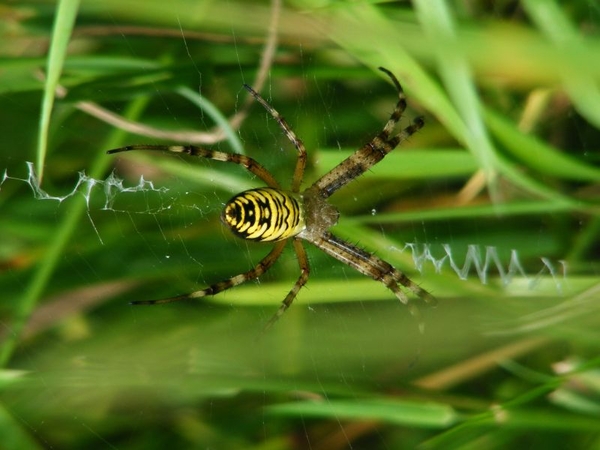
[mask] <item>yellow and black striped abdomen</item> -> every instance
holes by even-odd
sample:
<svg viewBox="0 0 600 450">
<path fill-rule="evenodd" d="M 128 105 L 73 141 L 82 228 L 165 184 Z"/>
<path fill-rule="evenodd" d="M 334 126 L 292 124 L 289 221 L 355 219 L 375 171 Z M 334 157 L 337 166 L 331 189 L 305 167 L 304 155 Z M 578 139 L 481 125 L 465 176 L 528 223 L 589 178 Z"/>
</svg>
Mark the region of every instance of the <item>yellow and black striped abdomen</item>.
<svg viewBox="0 0 600 450">
<path fill-rule="evenodd" d="M 301 204 L 292 193 L 272 188 L 257 188 L 240 193 L 231 199 L 226 205 L 222 214 L 222 221 L 239 237 L 250 240 L 263 241 L 280 241 L 295 236 L 305 228 L 304 216 Z"/>
</svg>

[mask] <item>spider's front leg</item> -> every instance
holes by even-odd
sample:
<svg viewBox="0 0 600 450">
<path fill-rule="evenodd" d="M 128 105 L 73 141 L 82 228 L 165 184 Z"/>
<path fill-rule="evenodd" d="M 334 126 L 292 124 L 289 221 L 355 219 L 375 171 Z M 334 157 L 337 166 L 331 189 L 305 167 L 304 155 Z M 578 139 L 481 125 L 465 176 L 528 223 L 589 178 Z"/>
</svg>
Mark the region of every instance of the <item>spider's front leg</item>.
<svg viewBox="0 0 600 450">
<path fill-rule="evenodd" d="M 316 192 L 323 198 L 327 198 L 381 161 L 384 157 L 401 143 L 424 126 L 424 120 L 420 117 L 416 118 L 412 123 L 397 134 L 392 136 L 392 132 L 406 108 L 406 99 L 403 89 L 395 76 L 388 69 L 378 68 L 390 77 L 398 92 L 398 102 L 388 121 L 382 130 L 370 141 L 341 163 L 319 179 L 310 187 L 311 191 Z"/>
<path fill-rule="evenodd" d="M 394 293 L 401 302 L 409 307 L 411 314 L 419 319 L 419 327 L 422 332 L 424 327 L 419 310 L 408 298 L 399 285 L 409 290 L 425 302 L 434 306 L 437 302 L 434 296 L 411 280 L 403 273 L 382 259 L 362 249 L 335 236 L 331 232 L 326 231 L 319 235 L 306 234 L 301 236 L 326 253 L 363 274 L 383 284 Z"/>
</svg>

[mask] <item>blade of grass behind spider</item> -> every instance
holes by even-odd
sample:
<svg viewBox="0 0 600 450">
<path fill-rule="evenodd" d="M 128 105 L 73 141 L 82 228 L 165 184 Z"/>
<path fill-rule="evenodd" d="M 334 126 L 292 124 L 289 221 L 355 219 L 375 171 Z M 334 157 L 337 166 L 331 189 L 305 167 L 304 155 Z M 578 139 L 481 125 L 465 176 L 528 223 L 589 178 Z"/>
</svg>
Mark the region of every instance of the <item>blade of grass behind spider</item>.
<svg viewBox="0 0 600 450">
<path fill-rule="evenodd" d="M 79 0 L 61 0 L 58 5 L 54 25 L 47 62 L 45 81 L 39 125 L 39 131 L 37 149 L 37 169 L 40 181 L 42 180 L 45 161 L 47 151 L 48 135 L 51 114 L 54 102 L 55 94 L 64 62 L 67 54 L 67 48 L 75 21 L 79 5 Z"/>
<path fill-rule="evenodd" d="M 522 5 L 528 15 L 541 31 L 552 40 L 561 48 L 565 58 L 570 59 L 572 52 L 577 51 L 582 48 L 583 40 L 579 32 L 565 15 L 555 2 L 551 0 L 541 1 L 525 0 Z M 600 91 L 597 81 L 591 76 L 590 71 L 585 69 L 581 70 L 575 59 L 572 63 L 559 65 L 563 74 L 562 80 L 569 96 L 578 112 L 597 127 L 600 127 L 600 110 L 598 106 L 600 102 Z"/>
<path fill-rule="evenodd" d="M 499 165 L 496 159 L 496 152 L 487 134 L 481 114 L 481 108 L 468 61 L 458 49 L 454 20 L 445 2 L 441 1 L 430 1 L 416 0 L 415 5 L 417 14 L 424 29 L 433 42 L 444 41 L 455 49 L 450 52 L 440 49 L 435 56 L 439 71 L 446 87 L 458 110 L 467 131 L 464 136 L 466 144 L 478 160 L 485 174 L 492 199 L 498 201 L 498 194 L 496 180 Z"/>
<path fill-rule="evenodd" d="M 454 64 L 444 60 L 443 56 L 438 56 L 440 66 L 445 78 L 445 84 L 452 97 L 461 99 L 461 110 L 469 111 L 460 113 L 439 85 L 424 70 L 400 43 L 406 37 L 400 38 L 397 24 L 381 14 L 376 8 L 369 5 L 361 5 L 346 8 L 327 22 L 331 32 L 330 36 L 344 48 L 366 64 L 373 67 L 384 65 L 398 75 L 401 82 L 408 81 L 404 86 L 411 96 L 416 98 L 442 122 L 458 141 L 464 143 L 488 175 L 501 174 L 526 191 L 560 203 L 564 203 L 576 207 L 577 203 L 526 174 L 495 150 L 486 135 L 481 135 L 483 117 L 473 80 L 465 75 L 466 67 L 459 71 L 453 70 Z M 433 21 L 428 32 L 430 47 L 444 49 L 444 55 L 452 50 L 446 38 L 447 31 L 444 27 L 453 26 L 452 19 L 447 11 L 435 8 L 428 4 L 422 5 L 421 22 Z M 371 23 L 370 29 L 377 30 L 368 36 L 349 30 L 365 29 L 365 23 Z M 455 62 L 462 67 L 468 65 L 464 58 Z M 412 37 L 422 39 L 423 35 Z M 392 38 L 398 35 L 399 39 Z"/>
<path fill-rule="evenodd" d="M 216 125 L 220 127 L 235 153 L 245 154 L 244 148 L 237 133 L 234 131 L 226 117 L 222 114 L 216 106 L 200 94 L 185 86 L 181 86 L 176 89 L 177 93 L 189 100 L 205 112 L 214 120 Z"/>
<path fill-rule="evenodd" d="M 3 344 L 0 354 L 0 366 L 5 366 L 9 360 L 19 340 L 22 331 L 37 302 L 44 291 L 56 267 L 65 247 L 69 242 L 80 221 L 86 210 L 86 202 L 82 197 L 71 203 L 69 209 L 64 211 L 63 218 L 57 227 L 55 235 L 28 285 L 24 290 L 22 297 L 16 302 L 17 308 L 14 314 L 15 320 L 12 326 L 10 335 Z M 91 165 L 89 172 L 91 178 L 100 178 L 111 163 L 111 159 L 107 157 L 103 152 L 99 152 Z M 130 105 L 126 113 L 126 117 L 136 117 L 140 115 L 142 109 L 146 106 L 148 99 L 144 97 L 140 97 Z M 106 140 L 102 147 L 107 148 L 117 147 L 125 133 L 120 130 L 115 130 Z"/>
</svg>

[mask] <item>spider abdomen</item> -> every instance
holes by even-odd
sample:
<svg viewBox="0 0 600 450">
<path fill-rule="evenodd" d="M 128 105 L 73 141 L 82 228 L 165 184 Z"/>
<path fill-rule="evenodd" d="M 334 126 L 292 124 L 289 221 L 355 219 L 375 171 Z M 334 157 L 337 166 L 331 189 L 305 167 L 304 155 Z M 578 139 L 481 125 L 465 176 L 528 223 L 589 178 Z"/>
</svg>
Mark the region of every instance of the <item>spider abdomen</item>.
<svg viewBox="0 0 600 450">
<path fill-rule="evenodd" d="M 304 212 L 300 202 L 294 194 L 274 188 L 258 188 L 245 191 L 235 196 L 226 204 L 221 217 L 223 222 L 238 236 L 245 239 L 268 242 L 279 241 L 298 235 L 305 227 Z"/>
</svg>

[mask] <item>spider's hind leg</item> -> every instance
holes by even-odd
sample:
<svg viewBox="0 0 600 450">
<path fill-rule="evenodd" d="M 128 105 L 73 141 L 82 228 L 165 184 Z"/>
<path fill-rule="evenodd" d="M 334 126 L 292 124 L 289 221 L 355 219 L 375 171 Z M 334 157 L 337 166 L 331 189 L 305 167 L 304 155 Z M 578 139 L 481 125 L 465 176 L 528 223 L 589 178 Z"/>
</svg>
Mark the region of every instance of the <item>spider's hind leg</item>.
<svg viewBox="0 0 600 450">
<path fill-rule="evenodd" d="M 269 254 L 264 257 L 255 267 L 248 271 L 211 285 L 204 289 L 168 298 L 156 300 L 151 300 L 133 301 L 129 304 L 136 305 L 152 305 L 168 303 L 177 301 L 201 298 L 207 296 L 212 296 L 248 281 L 259 277 L 267 271 L 277 260 L 280 256 L 285 246 L 286 241 L 278 241 Z"/>
<path fill-rule="evenodd" d="M 248 85 L 244 84 L 244 87 L 267 111 L 278 123 L 283 132 L 296 149 L 298 154 L 292 181 L 291 191 L 298 193 L 300 188 L 304 174 L 307 158 L 307 153 L 303 141 L 298 137 L 284 118 L 258 93 L 254 89 Z"/>
<path fill-rule="evenodd" d="M 283 301 L 276 313 L 268 321 L 263 328 L 262 333 L 264 334 L 282 316 L 293 302 L 301 288 L 306 284 L 310 273 L 310 268 L 306 252 L 299 238 L 294 238 L 292 242 L 297 256 L 301 274 L 298 279 Z"/>
<path fill-rule="evenodd" d="M 107 154 L 112 154 L 132 151 L 143 150 L 166 152 L 188 155 L 217 161 L 234 163 L 241 166 L 264 181 L 269 186 L 275 188 L 279 188 L 279 184 L 268 170 L 255 160 L 242 154 L 234 153 L 230 153 L 206 149 L 191 145 L 163 145 L 141 144 L 135 144 L 107 151 Z"/>
</svg>

